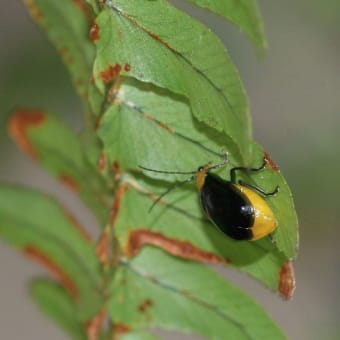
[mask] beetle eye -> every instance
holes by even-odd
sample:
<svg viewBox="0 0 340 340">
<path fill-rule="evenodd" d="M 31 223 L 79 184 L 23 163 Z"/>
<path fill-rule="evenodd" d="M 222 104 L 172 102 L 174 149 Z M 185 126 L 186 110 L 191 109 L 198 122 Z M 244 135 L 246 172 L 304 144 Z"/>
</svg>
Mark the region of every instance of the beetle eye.
<svg viewBox="0 0 340 340">
<path fill-rule="evenodd" d="M 204 167 L 202 166 L 200 166 L 197 171 L 200 172 L 202 172 L 204 169 Z"/>
</svg>

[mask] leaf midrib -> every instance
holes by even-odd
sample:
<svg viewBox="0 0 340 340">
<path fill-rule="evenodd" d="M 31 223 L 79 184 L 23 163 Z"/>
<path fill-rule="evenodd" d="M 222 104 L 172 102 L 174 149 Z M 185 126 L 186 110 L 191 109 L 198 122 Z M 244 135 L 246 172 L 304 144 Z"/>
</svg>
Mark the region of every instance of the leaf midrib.
<svg viewBox="0 0 340 340">
<path fill-rule="evenodd" d="M 219 308 L 203 300 L 198 298 L 194 295 L 184 294 L 184 290 L 181 290 L 169 283 L 162 281 L 139 270 L 131 264 L 131 262 L 120 258 L 120 264 L 126 267 L 130 271 L 146 280 L 152 284 L 155 284 L 163 288 L 181 296 L 186 299 L 188 299 L 201 306 L 209 309 L 219 317 L 226 321 L 230 322 L 242 331 L 247 338 L 251 340 L 255 340 L 243 325 L 237 321 L 232 317 Z"/>
</svg>

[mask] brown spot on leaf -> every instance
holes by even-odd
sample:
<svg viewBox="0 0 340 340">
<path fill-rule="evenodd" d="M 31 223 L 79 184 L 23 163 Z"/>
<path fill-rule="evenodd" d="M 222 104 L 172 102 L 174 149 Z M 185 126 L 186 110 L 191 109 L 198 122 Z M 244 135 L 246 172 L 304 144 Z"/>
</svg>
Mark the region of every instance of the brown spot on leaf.
<svg viewBox="0 0 340 340">
<path fill-rule="evenodd" d="M 69 52 L 69 50 L 65 47 L 61 47 L 57 49 L 62 58 L 65 63 L 65 64 L 69 65 L 73 63 L 74 61 L 73 57 Z"/>
<path fill-rule="evenodd" d="M 87 84 L 85 85 L 82 80 L 78 79 L 76 80 L 75 81 L 75 86 L 77 90 L 79 95 L 82 99 L 86 99 L 87 101 Z M 89 115 L 89 113 L 85 113 L 88 115 Z"/>
<path fill-rule="evenodd" d="M 111 240 L 109 230 L 105 229 L 100 236 L 96 248 L 96 254 L 100 261 L 105 267 L 109 264 L 111 252 Z"/>
<path fill-rule="evenodd" d="M 61 209 L 62 207 L 65 216 L 69 219 L 72 224 L 72 225 L 74 228 L 84 240 L 88 242 L 92 242 L 93 240 L 91 236 L 86 230 L 80 223 L 71 213 L 67 208 L 62 206 Z"/>
<path fill-rule="evenodd" d="M 114 177 L 115 179 L 119 179 L 121 175 L 121 169 L 119 163 L 116 161 L 115 160 L 112 164 L 112 169 L 114 173 Z"/>
<path fill-rule="evenodd" d="M 76 79 L 75 82 L 76 87 L 79 88 L 81 88 L 85 85 L 84 84 L 82 79 Z"/>
<path fill-rule="evenodd" d="M 105 170 L 107 158 L 105 153 L 103 152 L 102 152 L 98 161 L 98 162 L 97 166 L 99 171 L 102 172 Z"/>
<path fill-rule="evenodd" d="M 131 329 L 128 325 L 121 323 L 116 323 L 115 325 L 114 323 L 114 327 L 113 325 L 116 334 L 121 335 L 127 333 L 131 331 Z"/>
<path fill-rule="evenodd" d="M 93 15 L 90 9 L 85 0 L 72 0 L 72 1 L 75 5 L 75 6 L 79 8 L 88 19 L 90 21 L 92 21 L 93 17 Z"/>
<path fill-rule="evenodd" d="M 40 21 L 43 17 L 43 16 L 39 9 L 34 0 L 24 0 L 24 3 L 27 7 L 32 17 L 35 21 Z"/>
<path fill-rule="evenodd" d="M 100 76 L 104 83 L 109 83 L 119 76 L 122 68 L 120 64 L 116 63 L 115 65 L 110 65 L 104 70 L 100 72 Z"/>
<path fill-rule="evenodd" d="M 100 237 L 97 244 L 96 249 L 96 254 L 100 261 L 104 266 L 108 265 L 110 261 L 112 261 L 111 257 L 112 255 L 112 245 L 111 238 L 112 228 L 113 228 L 120 209 L 122 197 L 127 192 L 128 188 L 126 184 L 121 184 L 116 188 L 114 199 L 111 207 L 110 216 L 110 221 L 109 225 L 105 228 Z M 120 172 L 119 164 L 116 162 L 117 171 Z"/>
<path fill-rule="evenodd" d="M 272 170 L 275 171 L 279 172 L 280 170 L 278 166 L 272 159 L 269 153 L 265 152 L 264 155 L 264 159 L 265 163 L 269 165 Z"/>
<path fill-rule="evenodd" d="M 143 301 L 143 303 L 138 306 L 138 310 L 142 313 L 145 313 L 149 308 L 153 306 L 154 302 L 150 299 L 147 299 Z"/>
<path fill-rule="evenodd" d="M 113 226 L 114 226 L 114 224 L 119 212 L 121 204 L 121 200 L 124 194 L 128 191 L 128 187 L 126 185 L 122 184 L 123 185 L 119 185 L 115 193 L 115 195 L 113 203 L 111 208 L 110 221 L 110 225 Z"/>
<path fill-rule="evenodd" d="M 102 117 L 99 117 L 95 122 L 95 127 L 94 127 L 96 131 L 98 130 L 101 124 Z"/>
<path fill-rule="evenodd" d="M 101 328 L 106 315 L 106 310 L 102 309 L 96 316 L 87 322 L 85 323 L 85 327 L 87 335 L 87 339 L 90 340 L 99 340 L 101 331 Z"/>
<path fill-rule="evenodd" d="M 124 69 L 127 73 L 128 72 L 131 70 L 131 65 L 127 63 L 124 65 Z"/>
<path fill-rule="evenodd" d="M 137 230 L 132 230 L 130 233 L 126 248 L 126 252 L 127 256 L 132 257 L 136 255 L 144 245 L 150 245 L 158 247 L 175 256 L 185 259 L 195 260 L 201 262 L 217 264 L 218 263 L 229 263 L 230 261 L 222 258 L 210 252 L 205 251 L 196 247 L 190 243 L 186 241 L 182 241 L 164 236 L 163 234 L 144 229 L 139 229 Z"/>
<path fill-rule="evenodd" d="M 8 130 L 10 135 L 15 141 L 20 149 L 34 159 L 38 158 L 37 152 L 32 144 L 28 135 L 30 129 L 36 128 L 43 124 L 47 117 L 43 112 L 36 110 L 30 110 L 22 109 L 15 112 L 10 119 L 8 123 Z"/>
<path fill-rule="evenodd" d="M 281 296 L 285 298 L 286 299 L 290 299 L 292 296 L 294 292 L 296 287 L 296 283 L 294 269 L 292 262 L 293 261 L 287 261 L 281 268 L 279 274 L 279 280 L 278 291 L 280 292 Z"/>
<path fill-rule="evenodd" d="M 89 32 L 89 36 L 92 41 L 94 42 L 100 39 L 100 33 L 99 35 L 100 30 L 98 24 L 95 22 L 94 22 L 91 27 Z"/>
<path fill-rule="evenodd" d="M 152 116 L 148 114 L 144 114 L 144 117 L 147 119 L 152 121 L 162 128 L 166 130 L 171 133 L 174 133 L 174 130 L 170 127 L 162 122 L 153 118 Z"/>
<path fill-rule="evenodd" d="M 75 85 L 81 97 L 87 99 L 87 84 L 85 85 L 82 79 L 76 79 L 74 82 Z"/>
<path fill-rule="evenodd" d="M 126 18 L 137 27 L 142 30 L 147 34 L 153 39 L 167 47 L 169 49 L 176 54 L 178 54 L 178 51 L 177 51 L 168 43 L 159 36 L 152 32 L 147 30 L 145 27 L 140 25 L 140 23 L 131 16 L 127 17 Z"/>
<path fill-rule="evenodd" d="M 61 183 L 72 191 L 76 193 L 80 192 L 79 191 L 79 188 L 77 183 L 73 178 L 66 174 L 62 173 L 60 175 L 59 173 L 58 179 Z"/>
<path fill-rule="evenodd" d="M 73 298 L 76 299 L 78 296 L 78 292 L 77 288 L 74 283 L 70 278 L 63 270 L 61 267 L 60 267 L 47 256 L 43 252 L 36 248 L 31 246 L 27 246 L 27 247 L 23 249 L 24 253 L 29 257 L 34 260 L 48 270 L 51 274 L 57 278 Z"/>
</svg>

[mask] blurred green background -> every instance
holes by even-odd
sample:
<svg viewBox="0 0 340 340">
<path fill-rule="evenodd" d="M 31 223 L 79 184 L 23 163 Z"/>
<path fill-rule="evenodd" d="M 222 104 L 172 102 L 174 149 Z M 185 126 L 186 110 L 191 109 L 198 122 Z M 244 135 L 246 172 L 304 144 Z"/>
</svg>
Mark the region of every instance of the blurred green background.
<svg viewBox="0 0 340 340">
<path fill-rule="evenodd" d="M 269 151 L 285 175 L 293 191 L 300 222 L 300 252 L 296 264 L 297 288 L 293 301 L 285 302 L 252 280 L 230 269 L 226 270 L 225 276 L 249 292 L 264 306 L 287 333 L 289 339 L 340 339 L 340 319 L 337 306 L 340 300 L 340 212 L 338 194 L 340 187 L 339 127 L 340 119 L 340 0 L 315 0 L 259 1 L 264 19 L 269 45 L 266 59 L 258 60 L 254 46 L 233 26 L 226 24 L 220 18 L 195 9 L 181 0 L 173 1 L 175 5 L 190 10 L 193 15 L 209 25 L 223 40 L 239 69 L 249 95 L 255 139 Z M 23 5 L 18 1 L 9 2 L 1 1 L 0 6 L 1 28 L 0 83 L 0 181 L 5 182 L 24 183 L 55 195 L 63 199 L 77 211 L 78 218 L 89 227 L 95 223 L 93 217 L 85 213 L 81 204 L 66 190 L 60 187 L 15 148 L 6 135 L 5 123 L 9 113 L 19 107 L 44 108 L 63 117 L 74 129 L 81 129 L 82 123 L 81 107 L 69 80 L 68 75 L 55 51 L 39 28 L 32 22 Z M 25 283 L 34 275 L 43 271 L 7 246 L 0 244 L 1 273 L 0 308 L 0 329 L 2 339 L 66 339 L 65 335 L 51 323 L 44 320 L 27 295 Z M 167 333 L 165 339 L 183 339 L 194 338 Z"/>
</svg>

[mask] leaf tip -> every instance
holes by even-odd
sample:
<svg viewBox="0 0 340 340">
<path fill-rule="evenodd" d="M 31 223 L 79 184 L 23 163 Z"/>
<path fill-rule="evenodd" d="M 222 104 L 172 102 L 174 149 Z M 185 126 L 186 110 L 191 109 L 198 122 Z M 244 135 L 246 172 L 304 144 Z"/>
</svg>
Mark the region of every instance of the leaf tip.
<svg viewBox="0 0 340 340">
<path fill-rule="evenodd" d="M 272 159 L 269 153 L 265 151 L 264 154 L 264 161 L 272 170 L 276 172 L 280 172 L 280 168 L 279 167 Z"/>
<path fill-rule="evenodd" d="M 37 160 L 38 156 L 34 147 L 32 144 L 28 135 L 28 130 L 39 126 L 44 123 L 47 117 L 44 113 L 38 110 L 34 110 L 20 109 L 15 112 L 10 118 L 8 122 L 8 133 L 17 144 L 21 150 L 30 156 L 32 158 Z"/>
<path fill-rule="evenodd" d="M 98 314 L 93 317 L 95 318 L 93 318 L 87 322 L 86 322 L 85 326 L 87 337 L 88 340 L 95 340 L 99 339 L 101 328 L 102 325 L 106 315 L 106 309 L 101 309 Z"/>
<path fill-rule="evenodd" d="M 284 263 L 280 269 L 279 275 L 279 279 L 278 290 L 283 298 L 289 300 L 293 295 L 296 287 L 296 283 L 294 269 L 292 262 L 293 261 L 288 261 Z"/>
<path fill-rule="evenodd" d="M 64 173 L 60 173 L 58 177 L 58 180 L 66 187 L 72 191 L 76 193 L 79 193 L 79 187 L 76 181 L 70 176 Z"/>
<path fill-rule="evenodd" d="M 41 251 L 33 246 L 28 246 L 23 249 L 24 254 L 41 265 L 45 268 L 60 281 L 65 288 L 74 299 L 78 298 L 79 294 L 78 290 L 74 283 L 66 273 L 54 262 Z"/>
</svg>

